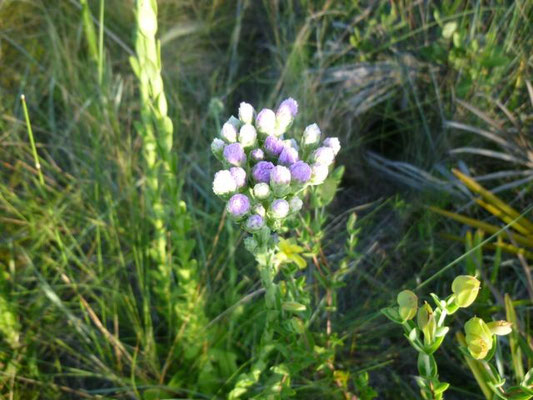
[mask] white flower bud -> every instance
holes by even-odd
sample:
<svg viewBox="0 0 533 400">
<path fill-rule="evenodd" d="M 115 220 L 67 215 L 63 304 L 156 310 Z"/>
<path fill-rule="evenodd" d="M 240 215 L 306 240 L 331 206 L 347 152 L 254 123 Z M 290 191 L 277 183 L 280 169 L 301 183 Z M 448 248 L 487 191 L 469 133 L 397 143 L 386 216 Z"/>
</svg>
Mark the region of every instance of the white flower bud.
<svg viewBox="0 0 533 400">
<path fill-rule="evenodd" d="M 254 186 L 253 190 L 254 196 L 258 199 L 262 200 L 268 198 L 270 195 L 270 188 L 268 184 L 266 183 L 258 183 Z"/>
<path fill-rule="evenodd" d="M 226 170 L 221 170 L 216 173 L 213 182 L 213 191 L 216 195 L 221 196 L 227 195 L 233 193 L 237 189 L 237 185 L 230 171 Z"/>
<path fill-rule="evenodd" d="M 241 144 L 244 148 L 246 148 L 254 146 L 256 142 L 257 134 L 256 130 L 253 125 L 249 124 L 246 124 L 241 127 L 238 135 L 238 139 Z"/>
<path fill-rule="evenodd" d="M 334 151 L 332 148 L 328 147 L 319 147 L 318 149 L 314 151 L 313 156 L 313 161 L 316 163 L 328 166 L 332 164 L 334 162 L 335 156 Z"/>
<path fill-rule="evenodd" d="M 321 131 L 317 124 L 315 122 L 314 124 L 307 126 L 304 131 L 302 139 L 302 142 L 304 146 L 308 146 L 310 147 L 318 145 L 321 135 Z"/>
<path fill-rule="evenodd" d="M 228 143 L 233 143 L 237 141 L 237 129 L 233 124 L 228 121 L 228 122 L 224 123 L 224 124 L 221 130 L 220 135 L 221 138 Z"/>
<path fill-rule="evenodd" d="M 239 111 L 238 112 L 240 121 L 241 121 L 245 124 L 252 124 L 253 120 L 254 113 L 254 109 L 253 106 L 245 102 L 241 102 L 239 107 Z"/>
<path fill-rule="evenodd" d="M 313 185 L 317 185 L 323 183 L 327 177 L 329 173 L 329 167 L 321 164 L 313 164 L 311 167 L 312 172 L 311 177 L 310 183 Z"/>
<path fill-rule="evenodd" d="M 275 130 L 276 124 L 276 118 L 275 114 L 272 110 L 268 109 L 264 109 L 260 111 L 256 118 L 256 124 L 258 131 L 264 134 L 269 135 L 273 135 Z"/>
<path fill-rule="evenodd" d="M 214 155 L 218 158 L 222 156 L 223 148 L 224 150 L 225 143 L 224 141 L 218 138 L 214 138 L 211 144 L 211 150 Z"/>
<path fill-rule="evenodd" d="M 336 137 L 327 137 L 323 142 L 323 144 L 324 146 L 332 148 L 333 151 L 335 156 L 338 154 L 341 148 L 341 145 L 339 139 Z"/>
</svg>

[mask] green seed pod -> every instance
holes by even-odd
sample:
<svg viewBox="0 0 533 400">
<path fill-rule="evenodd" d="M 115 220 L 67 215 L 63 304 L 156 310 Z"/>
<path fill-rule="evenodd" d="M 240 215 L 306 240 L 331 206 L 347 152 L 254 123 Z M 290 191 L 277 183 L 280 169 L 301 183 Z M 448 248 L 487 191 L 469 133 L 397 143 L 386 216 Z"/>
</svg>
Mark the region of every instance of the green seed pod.
<svg viewBox="0 0 533 400">
<path fill-rule="evenodd" d="M 504 320 L 499 320 L 501 321 L 494 321 L 487 323 L 488 328 L 489 328 L 492 333 L 499 336 L 503 336 L 511 333 L 512 331 L 512 323 L 508 322 Z"/>
<path fill-rule="evenodd" d="M 423 332 L 424 336 L 424 340 L 426 344 L 432 343 L 435 337 L 436 329 L 437 326 L 434 313 L 430 305 L 426 302 L 418 311 L 417 318 L 417 322 L 419 329 Z"/>
<path fill-rule="evenodd" d="M 465 308 L 469 306 L 473 303 L 477 296 L 480 288 L 480 281 L 473 276 L 465 275 L 460 275 L 453 280 L 452 286 L 452 290 L 455 296 L 455 304 L 461 308 Z"/>
<path fill-rule="evenodd" d="M 297 302 L 284 302 L 282 305 L 282 309 L 287 311 L 296 312 L 304 311 L 306 310 L 306 306 Z"/>
<path fill-rule="evenodd" d="M 485 358 L 492 347 L 492 333 L 489 327 L 481 318 L 473 317 L 465 324 L 466 342 L 469 351 L 473 358 L 477 359 L 481 359 Z"/>
<path fill-rule="evenodd" d="M 398 294 L 397 298 L 397 302 L 400 308 L 398 309 L 400 316 L 404 322 L 410 320 L 415 317 L 417 311 L 418 305 L 418 299 L 416 295 L 412 291 L 408 290 L 404 290 Z"/>
</svg>

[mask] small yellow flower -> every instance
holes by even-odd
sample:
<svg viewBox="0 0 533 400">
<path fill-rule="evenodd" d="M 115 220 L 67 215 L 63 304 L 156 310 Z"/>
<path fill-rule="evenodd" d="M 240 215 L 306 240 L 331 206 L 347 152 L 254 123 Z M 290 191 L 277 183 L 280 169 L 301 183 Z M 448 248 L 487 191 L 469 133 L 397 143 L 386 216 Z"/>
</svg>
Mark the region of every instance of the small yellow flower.
<svg viewBox="0 0 533 400">
<path fill-rule="evenodd" d="M 279 252 L 277 253 L 277 257 L 280 263 L 289 263 L 294 262 L 298 267 L 302 269 L 306 267 L 306 262 L 304 258 L 300 254 L 305 250 L 300 246 L 292 243 L 290 240 L 280 239 L 278 244 Z"/>
</svg>

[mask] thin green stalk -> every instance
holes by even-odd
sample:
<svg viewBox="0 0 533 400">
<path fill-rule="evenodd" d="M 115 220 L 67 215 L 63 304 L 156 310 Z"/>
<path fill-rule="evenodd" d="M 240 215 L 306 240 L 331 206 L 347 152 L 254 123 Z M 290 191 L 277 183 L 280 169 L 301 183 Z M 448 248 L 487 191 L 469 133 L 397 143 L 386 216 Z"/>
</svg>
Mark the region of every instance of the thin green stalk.
<svg viewBox="0 0 533 400">
<path fill-rule="evenodd" d="M 87 0 L 80 0 L 82 7 L 82 12 L 83 26 L 85 33 L 85 37 L 87 41 L 89 53 L 90 57 L 95 61 L 98 62 L 98 48 L 97 44 L 96 37 L 90 11 Z"/>
<path fill-rule="evenodd" d="M 104 28 L 104 8 L 105 0 L 100 0 L 99 21 L 99 30 L 98 53 L 98 83 L 101 87 L 103 80 L 103 71 L 104 61 L 103 50 Z"/>
<path fill-rule="evenodd" d="M 41 166 L 36 148 L 28 111 L 26 103 L 24 94 L 21 95 L 21 100 L 23 108 L 27 130 L 29 138 L 31 144 L 32 152 L 36 169 L 38 173 L 40 183 L 43 187 L 45 184 L 44 178 L 41 170 Z"/>
<path fill-rule="evenodd" d="M 252 365 L 249 373 L 244 373 L 239 376 L 233 389 L 229 394 L 228 399 L 232 400 L 240 398 L 247 393 L 248 389 L 259 381 L 262 374 L 268 366 L 267 361 L 268 356 L 274 348 L 273 335 L 275 325 L 279 312 L 277 308 L 279 293 L 277 286 L 274 282 L 275 270 L 271 261 L 271 256 L 264 254 L 256 257 L 260 274 L 261 281 L 265 291 L 266 319 L 261 338 L 255 362 Z"/>
</svg>

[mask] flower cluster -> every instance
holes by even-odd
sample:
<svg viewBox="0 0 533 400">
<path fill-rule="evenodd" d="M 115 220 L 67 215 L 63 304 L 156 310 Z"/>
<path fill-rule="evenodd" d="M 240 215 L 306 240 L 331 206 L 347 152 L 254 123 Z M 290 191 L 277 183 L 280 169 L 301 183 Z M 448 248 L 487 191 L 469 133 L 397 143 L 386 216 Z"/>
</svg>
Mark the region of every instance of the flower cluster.
<svg viewBox="0 0 533 400">
<path fill-rule="evenodd" d="M 288 98 L 281 103 L 275 112 L 269 109 L 262 109 L 257 115 L 252 105 L 244 102 L 239 105 L 238 118 L 232 116 L 223 126 L 218 137 L 213 140 L 211 147 L 213 154 L 221 161 L 225 168 L 215 174 L 213 182 L 213 192 L 227 202 L 226 208 L 229 215 L 254 237 L 247 239 L 246 246 L 252 251 L 259 241 L 269 237 L 272 232 L 280 229 L 284 220 L 298 213 L 303 205 L 302 198 L 305 188 L 311 185 L 318 185 L 324 182 L 340 148 L 339 138 L 329 137 L 321 141 L 322 134 L 317 124 L 308 125 L 304 131 L 296 135 L 289 135 L 288 132 L 298 112 L 298 104 L 294 99 Z"/>
</svg>

